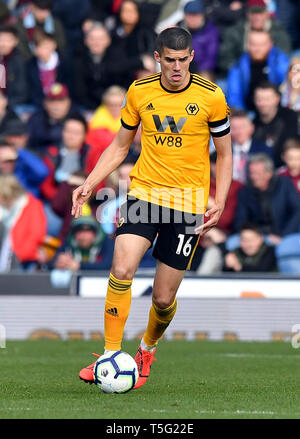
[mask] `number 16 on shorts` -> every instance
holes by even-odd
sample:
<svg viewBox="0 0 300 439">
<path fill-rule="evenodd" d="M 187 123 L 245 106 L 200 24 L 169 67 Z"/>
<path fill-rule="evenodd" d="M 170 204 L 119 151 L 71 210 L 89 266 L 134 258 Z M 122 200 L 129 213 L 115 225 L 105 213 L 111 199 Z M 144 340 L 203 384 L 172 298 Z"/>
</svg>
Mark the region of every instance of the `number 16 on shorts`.
<svg viewBox="0 0 300 439">
<path fill-rule="evenodd" d="M 178 236 L 179 242 L 176 250 L 176 254 L 178 255 L 182 254 L 186 257 L 188 257 L 190 254 L 192 250 L 192 246 L 191 241 L 192 241 L 194 237 L 193 236 L 189 237 L 187 241 L 185 242 L 184 243 L 185 237 L 185 235 L 183 234 L 178 234 Z"/>
</svg>

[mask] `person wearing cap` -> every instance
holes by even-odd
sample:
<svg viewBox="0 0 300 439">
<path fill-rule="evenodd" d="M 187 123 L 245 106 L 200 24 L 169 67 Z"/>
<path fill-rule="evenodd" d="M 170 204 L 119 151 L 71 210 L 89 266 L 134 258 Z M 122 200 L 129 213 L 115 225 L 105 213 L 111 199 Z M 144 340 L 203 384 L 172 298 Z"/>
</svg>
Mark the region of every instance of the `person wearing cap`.
<svg viewBox="0 0 300 439">
<path fill-rule="evenodd" d="M 16 119 L 12 119 L 8 121 L 2 133 L 1 134 L 6 142 L 11 145 L 15 147 L 17 151 L 18 150 L 25 148 L 27 144 L 28 136 L 26 127 L 25 123 L 21 120 L 17 118 Z"/>
<path fill-rule="evenodd" d="M 36 197 L 40 199 L 40 185 L 45 180 L 49 173 L 48 169 L 41 159 L 27 149 L 17 149 L 12 145 L 0 140 L 0 173 L 5 175 L 9 174 L 13 174 L 21 185 Z"/>
<path fill-rule="evenodd" d="M 216 62 L 219 45 L 219 31 L 212 22 L 208 21 L 205 13 L 205 9 L 202 0 L 191 0 L 184 7 L 184 20 L 178 23 L 179 26 L 186 28 L 191 33 L 195 55 L 194 59 L 196 68 L 196 72 L 205 77 L 211 78 L 216 66 Z"/>
<path fill-rule="evenodd" d="M 224 33 L 223 40 L 220 46 L 218 62 L 218 67 L 220 71 L 220 76 L 226 75 L 231 67 L 239 58 L 243 53 L 247 46 L 249 30 L 264 30 L 269 32 L 274 46 L 286 53 L 289 54 L 291 50 L 291 43 L 290 38 L 283 26 L 278 20 L 270 16 L 265 0 L 248 0 L 246 9 L 247 15 L 246 20 L 242 20 L 232 26 L 228 27 Z"/>
<path fill-rule="evenodd" d="M 62 129 L 65 119 L 73 113 L 77 112 L 77 107 L 72 103 L 68 89 L 64 84 L 58 83 L 54 83 L 50 88 L 43 101 L 43 108 L 35 111 L 29 119 L 27 126 L 29 138 L 28 139 L 28 146 L 33 150 L 41 154 L 45 152 L 47 146 L 60 144 L 62 139 Z"/>
<path fill-rule="evenodd" d="M 20 121 L 19 117 L 10 105 L 8 105 L 8 100 L 4 93 L 4 91 L 0 89 L 0 136 L 2 136 L 3 132 L 6 130 L 7 124 L 11 122 L 12 121 Z"/>
<path fill-rule="evenodd" d="M 114 240 L 106 236 L 101 227 L 93 216 L 84 216 L 72 221 L 70 233 L 66 241 L 58 251 L 53 264 L 54 268 L 62 270 L 69 270 L 73 271 L 82 270 L 106 270 L 110 268 L 112 260 Z"/>
</svg>

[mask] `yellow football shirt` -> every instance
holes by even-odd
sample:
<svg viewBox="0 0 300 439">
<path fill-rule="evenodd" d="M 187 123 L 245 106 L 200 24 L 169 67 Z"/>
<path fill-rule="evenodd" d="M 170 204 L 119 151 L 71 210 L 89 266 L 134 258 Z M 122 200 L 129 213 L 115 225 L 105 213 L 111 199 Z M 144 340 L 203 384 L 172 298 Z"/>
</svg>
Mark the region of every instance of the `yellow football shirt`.
<svg viewBox="0 0 300 439">
<path fill-rule="evenodd" d="M 121 124 L 128 129 L 134 129 L 142 122 L 141 153 L 130 175 L 131 183 L 129 194 L 143 200 L 190 213 L 204 213 L 208 201 L 210 176 L 209 147 L 210 136 L 220 137 L 230 132 L 228 115 L 229 111 L 223 92 L 218 86 L 196 74 L 191 74 L 189 82 L 185 88 L 177 91 L 167 90 L 161 83 L 160 73 L 133 82 L 128 91 L 122 107 L 121 116 Z"/>
</svg>

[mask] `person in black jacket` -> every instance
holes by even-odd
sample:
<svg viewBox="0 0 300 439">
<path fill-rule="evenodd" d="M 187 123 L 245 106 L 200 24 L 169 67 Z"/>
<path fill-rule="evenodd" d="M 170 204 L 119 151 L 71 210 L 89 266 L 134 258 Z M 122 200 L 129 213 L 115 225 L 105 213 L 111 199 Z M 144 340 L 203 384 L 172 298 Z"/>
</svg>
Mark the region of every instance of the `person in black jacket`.
<svg viewBox="0 0 300 439">
<path fill-rule="evenodd" d="M 280 107 L 280 92 L 276 86 L 268 82 L 263 82 L 256 87 L 254 93 L 254 102 L 257 112 L 254 122 L 255 126 L 254 139 L 265 144 L 273 150 L 273 156 L 276 169 L 284 164 L 281 157 L 283 150 L 283 146 L 287 139 L 297 137 L 298 131 L 298 121 L 296 112 L 287 108 Z"/>
<path fill-rule="evenodd" d="M 108 87 L 114 83 L 114 77 L 113 72 L 110 66 L 111 60 L 110 54 L 107 50 L 111 42 L 109 34 L 105 27 L 100 23 L 95 23 L 86 34 L 83 47 L 79 48 L 74 59 L 73 72 L 74 70 L 73 81 L 73 92 L 74 100 L 79 104 L 88 109 L 95 109 L 100 105 L 103 93 Z M 112 61 L 118 63 L 118 59 Z"/>
<path fill-rule="evenodd" d="M 12 122 L 21 122 L 20 118 L 19 117 L 12 108 L 8 105 L 8 101 L 2 90 L 0 90 L 0 137 L 6 130 L 8 125 Z"/>
<path fill-rule="evenodd" d="M 153 71 L 153 53 L 156 49 L 155 45 L 156 37 L 156 33 L 149 27 L 140 25 L 140 16 L 138 4 L 133 0 L 124 0 L 121 6 L 119 16 L 119 23 L 112 34 L 112 43 L 110 49 L 114 57 L 118 61 L 121 68 L 118 84 L 127 89 L 135 77 L 136 72 L 143 69 Z"/>
<path fill-rule="evenodd" d="M 275 174 L 272 160 L 264 154 L 253 154 L 249 159 L 249 183 L 239 190 L 238 196 L 238 200 L 233 228 L 237 234 L 245 222 L 252 222 L 258 225 L 263 233 L 268 236 L 269 241 L 276 245 L 280 242 L 282 237 L 291 234 L 300 232 L 300 197 L 291 180 L 287 177 Z"/>
<path fill-rule="evenodd" d="M 0 63 L 4 66 L 6 74 L 6 88 L 4 89 L 10 106 L 25 104 L 27 100 L 27 92 L 26 71 L 25 60 L 17 47 L 18 41 L 17 32 L 13 26 L 7 25 L 0 26 Z"/>
<path fill-rule="evenodd" d="M 53 84 L 57 82 L 66 84 L 68 85 L 69 76 L 67 67 L 67 63 L 63 57 L 57 50 L 57 44 L 53 34 L 48 34 L 39 29 L 35 31 L 34 40 L 34 50 L 35 56 L 30 59 L 27 66 L 29 91 L 29 102 L 38 107 L 42 107 L 43 101 L 48 92 Z"/>
<path fill-rule="evenodd" d="M 250 223 L 245 223 L 241 229 L 240 234 L 240 246 L 234 250 L 230 252 L 225 256 L 224 271 L 247 272 L 272 272 L 277 271 L 277 264 L 274 247 L 267 245 L 264 241 L 263 236 L 258 226 Z"/>
</svg>

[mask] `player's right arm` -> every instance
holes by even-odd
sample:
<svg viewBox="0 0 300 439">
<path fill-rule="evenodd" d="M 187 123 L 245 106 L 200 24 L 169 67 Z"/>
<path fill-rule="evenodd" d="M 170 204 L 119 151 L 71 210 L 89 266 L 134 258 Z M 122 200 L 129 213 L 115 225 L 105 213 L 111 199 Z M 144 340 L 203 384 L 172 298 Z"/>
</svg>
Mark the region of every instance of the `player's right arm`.
<svg viewBox="0 0 300 439">
<path fill-rule="evenodd" d="M 72 202 L 73 202 L 72 213 L 77 219 L 82 213 L 82 207 L 84 203 L 86 203 L 99 183 L 103 181 L 109 175 L 121 164 L 127 155 L 130 146 L 136 133 L 136 129 L 127 129 L 122 126 L 121 127 L 114 139 L 107 149 L 103 152 L 94 168 L 83 184 L 76 189 L 73 193 Z"/>
</svg>

